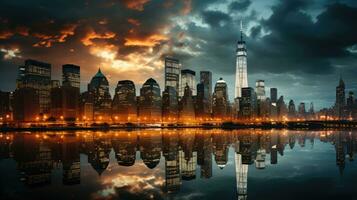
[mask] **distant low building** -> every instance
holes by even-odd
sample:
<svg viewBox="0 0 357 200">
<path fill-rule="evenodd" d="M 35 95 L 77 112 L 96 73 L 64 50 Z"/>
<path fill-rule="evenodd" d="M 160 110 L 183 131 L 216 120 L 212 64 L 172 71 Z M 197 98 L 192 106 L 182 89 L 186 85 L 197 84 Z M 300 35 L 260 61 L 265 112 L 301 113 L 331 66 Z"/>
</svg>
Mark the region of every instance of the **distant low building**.
<svg viewBox="0 0 357 200">
<path fill-rule="evenodd" d="M 24 87 L 25 88 L 20 88 L 15 90 L 13 100 L 13 107 L 14 111 L 13 116 L 15 121 L 34 121 L 39 120 L 40 109 L 40 105 L 39 98 L 38 94 L 34 88 L 30 88 Z"/>
</svg>

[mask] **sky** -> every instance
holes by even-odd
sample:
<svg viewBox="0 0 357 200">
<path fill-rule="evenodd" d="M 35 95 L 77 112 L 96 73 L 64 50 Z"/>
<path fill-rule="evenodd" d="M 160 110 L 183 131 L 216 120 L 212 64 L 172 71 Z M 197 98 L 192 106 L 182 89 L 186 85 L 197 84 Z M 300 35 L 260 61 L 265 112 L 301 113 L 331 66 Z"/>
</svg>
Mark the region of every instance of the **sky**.
<svg viewBox="0 0 357 200">
<path fill-rule="evenodd" d="M 29 58 L 52 63 L 52 79 L 61 79 L 61 65 L 69 63 L 81 65 L 81 91 L 85 91 L 88 83 L 99 67 L 108 78 L 112 93 L 119 80 L 129 79 L 134 81 L 138 92 L 143 83 L 150 77 L 155 78 L 163 89 L 164 67 L 163 58 L 167 55 L 177 57 L 182 64 L 182 68 L 188 68 L 196 71 L 209 70 L 213 73 L 213 84 L 221 77 L 227 81 L 230 100 L 234 98 L 235 52 L 236 44 L 240 37 L 240 21 L 243 21 L 243 29 L 248 51 L 248 74 L 249 86 L 254 87 L 256 79 L 264 79 L 268 96 L 270 87 L 277 87 L 279 96 L 284 95 L 285 103 L 294 98 L 296 105 L 300 102 L 314 102 L 315 108 L 329 107 L 335 102 L 335 89 L 341 75 L 345 81 L 347 90 L 357 92 L 357 1 L 353 0 L 201 0 L 53 0 L 1 0 L 0 8 L 0 91 L 11 91 L 15 89 L 18 66 L 23 64 L 24 60 Z"/>
</svg>

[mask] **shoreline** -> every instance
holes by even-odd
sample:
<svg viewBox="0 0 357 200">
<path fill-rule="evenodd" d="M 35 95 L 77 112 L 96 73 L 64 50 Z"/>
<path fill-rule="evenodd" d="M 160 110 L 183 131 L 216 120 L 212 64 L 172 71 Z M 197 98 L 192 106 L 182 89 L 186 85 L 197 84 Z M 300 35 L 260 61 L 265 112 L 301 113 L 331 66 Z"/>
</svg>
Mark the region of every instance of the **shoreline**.
<svg viewBox="0 0 357 200">
<path fill-rule="evenodd" d="M 205 124 L 193 125 L 171 124 L 170 125 L 160 124 L 151 125 L 147 124 L 129 124 L 131 125 L 123 124 L 119 125 L 99 124 L 92 126 L 69 125 L 65 126 L 64 125 L 52 126 L 45 126 L 41 125 L 28 127 L 4 126 L 0 127 L 0 132 L 27 131 L 35 131 L 39 132 L 46 131 L 75 131 L 86 130 L 90 131 L 105 130 L 125 130 L 148 129 L 182 129 L 186 128 L 203 129 L 224 129 L 228 130 L 251 129 L 264 129 L 268 130 L 275 129 L 298 130 L 320 130 L 331 129 L 346 130 L 357 129 L 357 121 L 303 121 L 305 122 L 297 121 L 292 122 L 276 122 L 254 123 L 237 123 L 229 122 L 218 124 Z"/>
</svg>

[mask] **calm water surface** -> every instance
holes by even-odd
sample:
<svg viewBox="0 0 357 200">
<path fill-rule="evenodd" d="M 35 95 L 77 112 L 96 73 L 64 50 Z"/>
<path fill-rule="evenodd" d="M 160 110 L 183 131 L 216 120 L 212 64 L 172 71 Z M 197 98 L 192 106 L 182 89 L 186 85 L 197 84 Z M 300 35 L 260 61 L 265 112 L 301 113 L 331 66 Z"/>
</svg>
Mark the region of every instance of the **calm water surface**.
<svg viewBox="0 0 357 200">
<path fill-rule="evenodd" d="M 357 165 L 354 159 L 357 148 L 357 132 L 341 131 L 297 131 L 275 130 L 264 131 L 252 130 L 226 131 L 220 130 L 180 129 L 182 130 L 151 130 L 129 131 L 89 132 L 84 131 L 72 132 L 18 133 L 0 134 L 0 199 L 198 199 L 267 199 L 357 199 Z"/>
</svg>

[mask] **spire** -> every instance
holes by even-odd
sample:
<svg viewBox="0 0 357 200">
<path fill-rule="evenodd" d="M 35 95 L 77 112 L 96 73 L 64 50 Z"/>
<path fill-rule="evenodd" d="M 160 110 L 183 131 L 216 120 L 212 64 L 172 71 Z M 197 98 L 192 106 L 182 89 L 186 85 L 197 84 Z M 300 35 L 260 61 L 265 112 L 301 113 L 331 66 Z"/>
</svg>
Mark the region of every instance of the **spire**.
<svg viewBox="0 0 357 200">
<path fill-rule="evenodd" d="M 340 75 L 339 85 L 344 87 L 345 84 L 344 83 L 341 72 Z"/>
<path fill-rule="evenodd" d="M 243 28 L 242 19 L 240 22 L 240 38 L 242 42 L 243 40 Z"/>
</svg>

